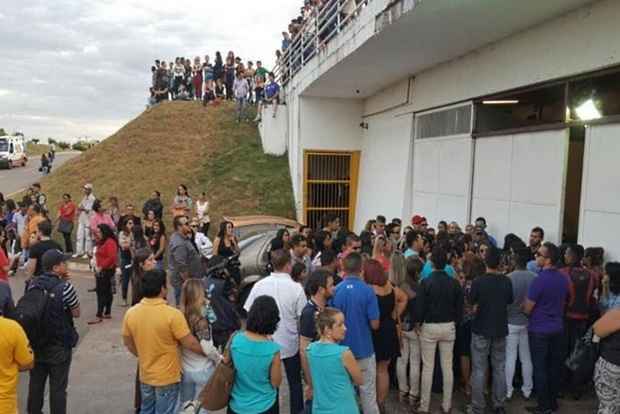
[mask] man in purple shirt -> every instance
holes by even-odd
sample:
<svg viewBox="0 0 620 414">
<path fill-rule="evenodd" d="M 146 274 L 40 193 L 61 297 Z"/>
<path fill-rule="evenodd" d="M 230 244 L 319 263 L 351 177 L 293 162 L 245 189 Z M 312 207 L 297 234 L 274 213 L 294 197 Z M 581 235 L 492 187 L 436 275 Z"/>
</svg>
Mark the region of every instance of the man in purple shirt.
<svg viewBox="0 0 620 414">
<path fill-rule="evenodd" d="M 527 407 L 527 411 L 537 414 L 549 414 L 558 410 L 557 397 L 559 391 L 564 344 L 563 332 L 564 318 L 564 310 L 569 292 L 569 286 L 568 279 L 554 267 L 560 258 L 559 248 L 552 243 L 547 242 L 542 245 L 535 254 L 537 266 L 542 269 L 530 286 L 524 309 L 529 316 L 528 333 L 534 371 L 534 379 L 538 405 L 534 407 Z"/>
</svg>

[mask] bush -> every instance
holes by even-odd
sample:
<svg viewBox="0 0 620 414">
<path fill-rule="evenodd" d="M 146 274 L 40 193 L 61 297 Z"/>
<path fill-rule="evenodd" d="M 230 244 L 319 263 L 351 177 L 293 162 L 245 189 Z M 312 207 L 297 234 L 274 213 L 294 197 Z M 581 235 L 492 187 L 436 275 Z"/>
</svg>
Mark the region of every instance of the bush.
<svg viewBox="0 0 620 414">
<path fill-rule="evenodd" d="M 76 151 L 80 151 L 82 152 L 87 150 L 90 148 L 90 144 L 84 141 L 79 141 L 73 144 L 72 144 L 71 148 Z"/>
<path fill-rule="evenodd" d="M 61 150 L 66 150 L 71 148 L 71 144 L 66 142 L 60 141 L 59 142 L 58 140 L 57 145 Z"/>
</svg>

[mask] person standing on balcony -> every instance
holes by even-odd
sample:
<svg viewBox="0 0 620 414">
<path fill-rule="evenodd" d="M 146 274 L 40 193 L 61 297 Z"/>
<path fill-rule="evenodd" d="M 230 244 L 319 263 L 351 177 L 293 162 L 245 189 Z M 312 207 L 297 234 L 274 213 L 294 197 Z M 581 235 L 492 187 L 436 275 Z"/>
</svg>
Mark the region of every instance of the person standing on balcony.
<svg viewBox="0 0 620 414">
<path fill-rule="evenodd" d="M 283 52 L 287 50 L 289 47 L 291 43 L 291 38 L 288 32 L 284 31 L 283 30 L 282 35 L 283 37 L 281 45 L 281 49 Z"/>
</svg>

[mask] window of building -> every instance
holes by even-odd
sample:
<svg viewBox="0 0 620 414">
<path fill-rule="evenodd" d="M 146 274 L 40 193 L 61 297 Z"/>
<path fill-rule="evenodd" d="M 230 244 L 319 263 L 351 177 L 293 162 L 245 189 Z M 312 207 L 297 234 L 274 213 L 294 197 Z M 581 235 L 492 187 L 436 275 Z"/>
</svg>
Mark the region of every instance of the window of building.
<svg viewBox="0 0 620 414">
<path fill-rule="evenodd" d="M 487 97 L 477 101 L 475 105 L 476 114 L 475 133 L 484 133 L 530 127 L 534 127 L 549 124 L 561 123 L 565 121 L 566 114 L 565 105 L 565 87 L 563 83 L 534 89 Z"/>
<path fill-rule="evenodd" d="M 419 139 L 467 134 L 471 132 L 471 116 L 472 110 L 470 104 L 464 106 L 460 106 L 419 115 L 416 119 L 416 137 Z"/>
</svg>

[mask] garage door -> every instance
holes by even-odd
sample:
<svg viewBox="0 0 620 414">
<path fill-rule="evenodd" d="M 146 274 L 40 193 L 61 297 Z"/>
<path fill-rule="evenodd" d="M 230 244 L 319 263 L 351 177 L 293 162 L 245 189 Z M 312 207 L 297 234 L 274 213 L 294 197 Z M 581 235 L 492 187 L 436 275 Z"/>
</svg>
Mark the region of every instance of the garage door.
<svg viewBox="0 0 620 414">
<path fill-rule="evenodd" d="M 585 246 L 600 246 L 606 249 L 606 260 L 620 260 L 620 238 L 618 230 L 620 226 L 620 191 L 618 191 L 620 180 L 620 169 L 618 165 L 618 154 L 620 154 L 620 125 L 610 124 L 611 125 L 589 126 L 586 130 L 586 136 L 584 158 L 584 165 L 579 234 L 580 232 L 579 242 Z"/>
<path fill-rule="evenodd" d="M 472 209 L 472 221 L 481 215 L 487 219 L 488 232 L 496 238 L 501 247 L 505 235 L 512 232 L 527 241 L 531 228 L 538 225 L 545 230 L 545 239 L 557 243 L 561 238 L 566 162 L 568 147 L 568 129 L 479 138 L 475 142 L 475 152 Z"/>
<path fill-rule="evenodd" d="M 466 105 L 424 114 L 416 114 L 416 135 L 413 152 L 413 175 L 412 214 L 420 214 L 426 217 L 430 226 L 435 227 L 439 220 L 454 221 L 465 224 L 468 220 L 471 189 L 472 159 L 473 145 L 471 135 L 471 105 Z"/>
</svg>

